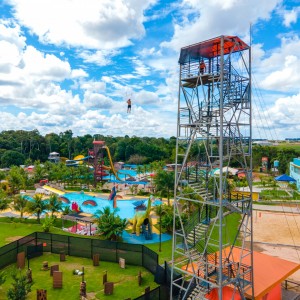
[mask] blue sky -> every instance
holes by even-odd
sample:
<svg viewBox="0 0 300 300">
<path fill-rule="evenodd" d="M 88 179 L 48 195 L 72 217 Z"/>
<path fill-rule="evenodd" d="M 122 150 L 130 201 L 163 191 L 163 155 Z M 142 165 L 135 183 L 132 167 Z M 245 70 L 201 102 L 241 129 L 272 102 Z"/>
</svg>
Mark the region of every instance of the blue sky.
<svg viewBox="0 0 300 300">
<path fill-rule="evenodd" d="M 1 119 L 0 130 L 38 130 L 42 134 L 53 132 L 58 133 L 71 129 L 75 135 L 91 134 L 167 137 L 176 136 L 178 77 L 178 60 L 180 48 L 198 42 L 221 35 L 237 35 L 250 44 L 250 23 L 252 27 L 253 106 L 253 125 L 254 137 L 281 139 L 287 137 L 300 137 L 300 45 L 299 30 L 300 0 L 289 1 L 269 0 L 185 0 L 181 1 L 147 0 L 1 0 L 0 5 L 0 91 Z M 132 112 L 128 115 L 126 101 L 129 96 L 132 100 Z"/>
</svg>

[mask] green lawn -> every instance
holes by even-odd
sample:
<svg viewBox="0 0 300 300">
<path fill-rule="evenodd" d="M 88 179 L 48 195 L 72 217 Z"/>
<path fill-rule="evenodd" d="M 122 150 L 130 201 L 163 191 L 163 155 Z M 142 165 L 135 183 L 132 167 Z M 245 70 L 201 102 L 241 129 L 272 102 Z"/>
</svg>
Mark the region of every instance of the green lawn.
<svg viewBox="0 0 300 300">
<path fill-rule="evenodd" d="M 36 289 L 46 289 L 48 299 L 79 299 L 81 276 L 73 275 L 73 270 L 81 270 L 84 265 L 85 274 L 84 279 L 87 284 L 87 292 L 90 298 L 88 299 L 118 299 L 135 298 L 142 295 L 146 287 L 150 286 L 152 290 L 158 286 L 154 281 L 153 275 L 141 266 L 126 265 L 126 269 L 121 269 L 117 263 L 105 262 L 100 262 L 100 266 L 94 267 L 91 259 L 67 256 L 65 262 L 60 262 L 57 254 L 45 253 L 40 257 L 30 260 L 30 267 L 32 270 L 32 275 L 33 281 L 32 292 L 28 295 L 27 299 L 36 299 Z M 41 270 L 43 260 L 48 262 L 49 266 L 59 263 L 59 268 L 63 273 L 63 289 L 52 289 L 53 279 L 50 275 L 50 271 L 45 271 Z M 12 280 L 11 277 L 12 272 L 16 271 L 15 266 L 12 265 L 4 269 L 7 276 L 7 280 L 0 288 L 0 300 L 7 299 L 6 294 L 8 289 L 11 285 Z M 110 296 L 105 296 L 102 282 L 104 271 L 108 271 L 108 281 L 115 282 L 114 290 L 114 294 Z M 138 286 L 137 276 L 140 270 L 142 273 L 142 285 Z M 26 272 L 27 264 L 25 268 L 22 272 Z"/>
<path fill-rule="evenodd" d="M 280 143 L 275 147 L 282 149 L 292 149 L 296 151 L 300 152 L 300 143 Z"/>
<path fill-rule="evenodd" d="M 159 243 L 150 244 L 144 245 L 146 246 L 150 249 L 154 251 L 159 254 L 159 264 L 163 264 L 165 260 L 166 261 L 169 262 L 172 258 L 172 238 L 171 240 L 164 242 L 161 243 L 161 251 L 159 251 Z"/>
<path fill-rule="evenodd" d="M 37 231 L 37 232 L 41 232 L 43 231 L 42 226 L 41 224 L 37 224 L 35 220 L 28 220 L 21 222 L 17 219 L 7 218 L 0 218 L 0 247 L 1 247 L 13 241 L 30 234 Z M 79 236 L 77 235 L 68 233 L 59 228 L 55 227 L 51 228 L 51 233 L 64 235 L 68 235 Z M 81 237 L 88 238 L 92 238 L 88 236 L 83 236 Z"/>
</svg>

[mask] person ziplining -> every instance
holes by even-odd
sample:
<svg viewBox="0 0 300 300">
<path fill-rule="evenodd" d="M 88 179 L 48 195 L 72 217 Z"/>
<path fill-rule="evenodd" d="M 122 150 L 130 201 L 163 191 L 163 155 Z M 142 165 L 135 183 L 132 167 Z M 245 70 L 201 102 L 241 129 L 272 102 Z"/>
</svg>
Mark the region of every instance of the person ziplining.
<svg viewBox="0 0 300 300">
<path fill-rule="evenodd" d="M 130 97 L 127 101 L 128 106 L 127 109 L 127 113 L 130 113 L 131 111 L 131 101 Z"/>
</svg>

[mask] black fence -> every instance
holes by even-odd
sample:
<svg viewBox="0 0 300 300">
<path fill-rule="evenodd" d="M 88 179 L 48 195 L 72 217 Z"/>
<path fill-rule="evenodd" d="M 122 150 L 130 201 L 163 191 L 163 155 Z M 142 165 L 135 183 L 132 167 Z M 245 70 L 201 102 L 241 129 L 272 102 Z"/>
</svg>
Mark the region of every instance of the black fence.
<svg viewBox="0 0 300 300">
<path fill-rule="evenodd" d="M 55 234 L 39 232 L 35 232 L 0 248 L 0 269 L 17 262 L 17 254 L 24 251 L 27 258 L 32 258 L 41 254 L 41 252 L 48 252 L 60 254 L 63 253 L 67 255 L 88 258 L 92 258 L 94 254 L 100 254 L 103 261 L 115 262 L 118 263 L 120 258 L 124 258 L 127 264 L 142 266 L 155 275 L 160 266 L 158 264 L 158 254 L 143 245 L 135 244 L 131 244 L 101 240 L 77 237 Z M 160 286 L 151 291 L 135 299 L 136 300 L 165 299 L 165 287 Z"/>
<path fill-rule="evenodd" d="M 125 259 L 127 264 L 142 266 L 153 274 L 155 274 L 158 263 L 158 254 L 143 245 L 100 240 L 62 235 L 39 232 L 35 232 L 0 248 L 0 269 L 8 265 L 16 262 L 17 254 L 24 251 L 26 256 L 34 257 L 34 250 L 41 252 L 40 245 L 42 245 L 43 252 L 49 252 L 58 254 L 63 253 L 67 255 L 88 258 L 92 258 L 94 254 L 101 254 L 101 260 L 118 263 L 120 257 Z"/>
</svg>

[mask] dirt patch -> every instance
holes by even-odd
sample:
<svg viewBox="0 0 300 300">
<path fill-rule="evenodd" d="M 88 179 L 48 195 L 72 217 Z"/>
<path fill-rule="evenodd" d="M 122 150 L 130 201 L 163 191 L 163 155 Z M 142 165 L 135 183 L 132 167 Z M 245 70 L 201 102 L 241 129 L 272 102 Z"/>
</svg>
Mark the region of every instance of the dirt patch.
<svg viewBox="0 0 300 300">
<path fill-rule="evenodd" d="M 277 244 L 296 245 L 300 245 L 300 214 L 282 213 L 262 211 L 254 211 L 253 216 L 253 237 L 255 242 L 264 242 Z"/>
<path fill-rule="evenodd" d="M 22 236 L 15 236 L 13 237 L 8 237 L 5 239 L 6 240 L 4 241 L 9 243 L 20 239 L 24 237 Z"/>
<path fill-rule="evenodd" d="M 300 264 L 300 215 L 297 214 L 273 212 L 259 211 L 253 211 L 253 234 L 254 242 L 253 246 L 254 250 L 260 252 Z M 288 278 L 300 282 L 300 271 L 297 271 Z"/>
<path fill-rule="evenodd" d="M 94 292 L 90 292 L 88 293 L 87 294 L 87 299 L 91 300 L 96 299 L 96 293 Z"/>
</svg>

